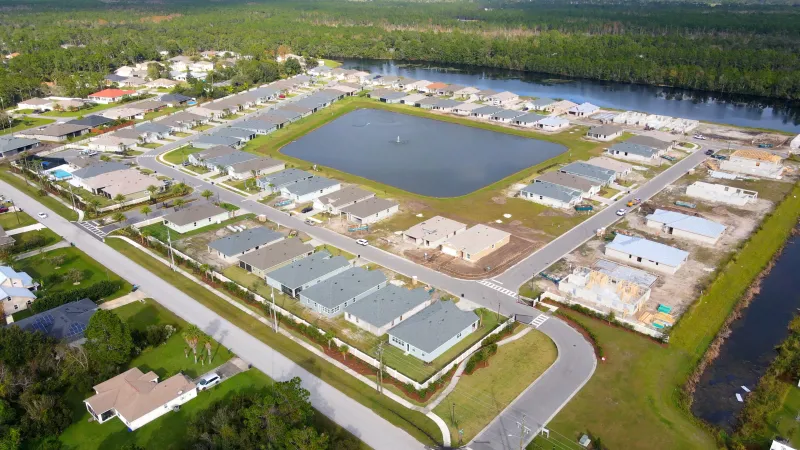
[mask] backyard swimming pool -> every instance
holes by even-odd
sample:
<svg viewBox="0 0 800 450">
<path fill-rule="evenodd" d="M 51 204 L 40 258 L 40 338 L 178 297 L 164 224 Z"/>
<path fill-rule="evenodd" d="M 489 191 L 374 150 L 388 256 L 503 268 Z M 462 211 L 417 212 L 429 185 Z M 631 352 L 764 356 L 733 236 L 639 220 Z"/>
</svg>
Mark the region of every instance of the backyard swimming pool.
<svg viewBox="0 0 800 450">
<path fill-rule="evenodd" d="M 454 197 L 468 194 L 526 168 L 564 153 L 567 149 L 563 145 L 388 111 L 369 109 L 361 109 L 345 115 L 287 145 L 281 150 L 284 154 L 396 187 L 417 194 L 435 197 Z"/>
<path fill-rule="evenodd" d="M 61 180 L 72 177 L 71 173 L 61 169 L 57 169 L 49 173 L 57 180 Z"/>
</svg>

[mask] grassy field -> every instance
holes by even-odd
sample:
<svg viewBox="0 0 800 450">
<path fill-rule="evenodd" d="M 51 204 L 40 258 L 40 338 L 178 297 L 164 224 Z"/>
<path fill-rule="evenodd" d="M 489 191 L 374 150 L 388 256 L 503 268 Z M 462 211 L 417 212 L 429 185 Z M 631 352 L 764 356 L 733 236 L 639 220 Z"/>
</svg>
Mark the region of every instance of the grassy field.
<svg viewBox="0 0 800 450">
<path fill-rule="evenodd" d="M 231 224 L 247 219 L 253 218 L 255 214 L 244 214 L 224 221 L 218 224 L 216 223 L 190 231 L 186 233 L 180 233 L 167 227 L 162 223 L 153 224 L 142 228 L 143 233 L 146 229 L 154 237 L 165 243 L 167 242 L 168 232 L 173 242 L 182 239 L 186 238 L 209 231 L 219 229 Z"/>
<path fill-rule="evenodd" d="M 432 445 L 441 441 L 440 434 L 437 426 L 421 413 L 404 408 L 386 397 L 379 395 L 360 382 L 328 363 L 311 354 L 301 346 L 280 334 L 276 334 L 259 322 L 210 292 L 203 287 L 185 277 L 177 277 L 166 266 L 122 240 L 109 238 L 108 244 L 134 261 L 170 283 L 225 318 L 235 323 L 244 330 L 350 397 L 374 411 L 386 420 L 403 429 L 425 444 Z"/>
<path fill-rule="evenodd" d="M 104 300 L 110 300 L 126 294 L 131 291 L 131 285 L 123 280 L 119 276 L 90 257 L 74 246 L 57 249 L 21 260 L 15 263 L 15 269 L 27 273 L 42 285 L 41 290 L 48 292 L 64 291 L 91 286 L 91 285 L 104 280 L 118 280 L 123 282 L 122 287 L 115 293 Z M 71 281 L 64 279 L 54 284 L 47 284 L 42 281 L 51 274 L 64 274 L 71 269 L 79 269 L 83 274 L 83 279 L 79 285 L 74 285 Z M 61 266 L 56 267 L 50 262 L 50 258 L 57 255 L 62 255 L 66 259 Z"/>
<path fill-rule="evenodd" d="M 326 167 L 318 166 L 319 174 L 347 182 L 358 184 L 383 196 L 399 200 L 407 205 L 413 204 L 426 209 L 426 217 L 439 214 L 468 223 L 484 223 L 503 218 L 503 214 L 511 214 L 514 220 L 520 220 L 523 226 L 543 231 L 553 236 L 559 235 L 584 220 L 587 216 L 571 215 L 517 198 L 506 198 L 501 191 L 516 183 L 529 181 L 540 169 L 553 164 L 586 159 L 600 154 L 607 143 L 592 142 L 581 139 L 587 127 L 576 126 L 571 128 L 572 134 L 567 131 L 553 135 L 513 128 L 446 115 L 435 114 L 410 106 L 380 103 L 369 99 L 351 97 L 338 102 L 327 108 L 266 136 L 260 136 L 249 143 L 243 150 L 287 161 L 287 167 L 310 169 L 313 163 L 284 155 L 279 151 L 282 147 L 315 129 L 343 115 L 360 108 L 381 109 L 478 128 L 557 143 L 567 146 L 568 151 L 559 156 L 516 173 L 465 196 L 449 198 L 437 198 L 418 195 L 371 180 Z M 391 221 L 376 225 L 375 231 L 390 227 Z M 503 200 L 495 201 L 499 196 Z"/>
<path fill-rule="evenodd" d="M 58 234 L 49 229 L 45 228 L 45 229 L 20 233 L 13 236 L 15 243 L 12 252 L 17 253 L 29 252 L 41 248 L 57 243 L 62 239 Z M 18 251 L 15 249 L 22 249 L 24 244 L 38 237 L 40 236 L 44 239 L 40 245 L 28 248 L 23 251 Z"/>
<path fill-rule="evenodd" d="M 51 194 L 44 197 L 38 195 L 39 189 L 38 185 L 32 185 L 28 184 L 23 180 L 10 172 L 8 166 L 5 166 L 0 169 L 0 180 L 4 181 L 21 191 L 32 197 L 54 212 L 68 220 L 73 221 L 78 219 L 78 214 L 57 200 Z"/>
<path fill-rule="evenodd" d="M 190 154 L 196 153 L 201 151 L 204 149 L 197 148 L 190 146 L 186 146 L 169 152 L 161 156 L 161 158 L 170 163 L 175 164 L 181 164 L 187 159 Z"/>
<path fill-rule="evenodd" d="M 36 220 L 26 213 L 21 211 L 19 212 L 9 212 L 0 214 L 0 226 L 5 230 L 9 230 L 26 226 L 36 224 Z"/>
<path fill-rule="evenodd" d="M 243 191 L 252 193 L 256 193 L 262 191 L 258 187 L 254 178 L 249 179 L 234 181 L 231 180 L 224 182 L 229 186 Z"/>
<path fill-rule="evenodd" d="M 17 118 L 13 119 L 13 126 L 9 128 L 4 128 L 0 133 L 2 135 L 13 133 L 32 128 L 39 127 L 55 122 L 53 120 L 41 118 L 23 117 L 25 118 Z"/>
<path fill-rule="evenodd" d="M 147 144 L 143 144 L 139 145 L 140 147 L 152 149 L 156 149 L 162 146 L 163 146 L 163 144 L 155 143 L 145 143 Z"/>
<path fill-rule="evenodd" d="M 544 334 L 536 330 L 531 330 L 528 334 L 511 343 L 499 347 L 497 354 L 490 359 L 489 366 L 478 370 L 471 375 L 462 375 L 454 391 L 447 396 L 433 411 L 448 424 L 451 431 L 451 438 L 454 443 L 459 439 L 458 430 L 463 430 L 463 442 L 468 442 L 550 366 L 558 356 L 555 344 Z"/>
<path fill-rule="evenodd" d="M 719 269 L 719 276 L 684 315 L 672 331 L 669 346 L 663 347 L 633 333 L 609 327 L 603 322 L 580 317 L 596 335 L 606 354 L 606 361 L 600 363 L 592 379 L 554 419 L 548 428 L 575 440 L 584 432 L 595 433 L 608 448 L 652 449 L 652 436 L 658 436 L 659 448 L 694 449 L 716 448 L 714 438 L 687 409 L 683 391 L 684 386 L 722 325 L 744 293 L 789 236 L 800 215 L 800 185 L 793 190 L 764 223 L 732 261 Z M 537 438 L 538 445 L 547 444 L 542 438 Z"/>
<path fill-rule="evenodd" d="M 158 111 L 153 111 L 145 114 L 144 119 L 145 121 L 168 115 L 182 110 L 186 107 L 165 107 Z"/>
<path fill-rule="evenodd" d="M 342 65 L 342 63 L 337 61 L 327 59 L 323 59 L 325 66 L 332 68 L 334 68 L 338 67 Z"/>
<path fill-rule="evenodd" d="M 195 126 L 192 130 L 199 132 L 205 131 L 210 129 L 214 127 L 214 125 L 206 124 L 205 125 L 201 125 Z"/>
<path fill-rule="evenodd" d="M 768 433 L 774 436 L 781 436 L 789 440 L 792 447 L 796 448 L 800 447 L 800 428 L 796 419 L 797 415 L 800 410 L 800 389 L 793 383 L 790 388 L 787 396 L 783 401 L 781 409 L 772 414 L 769 421 L 769 425 Z"/>
</svg>

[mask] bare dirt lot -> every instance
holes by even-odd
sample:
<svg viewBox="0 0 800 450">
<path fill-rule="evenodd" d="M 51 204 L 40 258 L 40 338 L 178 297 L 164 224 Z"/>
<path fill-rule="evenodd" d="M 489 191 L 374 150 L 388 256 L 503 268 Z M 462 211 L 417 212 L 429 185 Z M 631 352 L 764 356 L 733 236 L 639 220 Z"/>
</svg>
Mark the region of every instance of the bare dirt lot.
<svg viewBox="0 0 800 450">
<path fill-rule="evenodd" d="M 225 227 L 216 230 L 204 232 L 175 242 L 173 244 L 177 250 L 185 253 L 195 259 L 216 268 L 221 271 L 233 264 L 214 254 L 208 251 L 208 243 L 234 233 Z M 251 219 L 247 219 L 236 223 L 237 226 L 244 226 L 249 229 L 264 226 L 274 229 L 274 224 L 268 222 L 262 223 Z M 288 234 L 289 230 L 283 227 L 280 232 Z"/>
<path fill-rule="evenodd" d="M 489 278 L 502 272 L 532 252 L 536 244 L 516 236 L 512 236 L 510 242 L 492 253 L 473 263 L 443 253 L 437 250 L 416 248 L 409 245 L 402 255 L 412 261 L 458 278 L 471 279 L 480 279 Z"/>
</svg>

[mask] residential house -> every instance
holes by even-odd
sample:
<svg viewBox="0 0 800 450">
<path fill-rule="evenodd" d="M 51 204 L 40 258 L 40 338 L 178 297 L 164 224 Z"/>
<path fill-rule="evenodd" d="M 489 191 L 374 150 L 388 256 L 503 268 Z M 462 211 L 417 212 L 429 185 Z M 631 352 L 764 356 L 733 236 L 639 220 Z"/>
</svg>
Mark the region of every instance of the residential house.
<svg viewBox="0 0 800 450">
<path fill-rule="evenodd" d="M 206 158 L 203 165 L 209 169 L 219 171 L 224 173 L 228 173 L 231 167 L 245 162 L 254 161 L 261 157 L 251 153 L 238 151 L 213 158 Z"/>
<path fill-rule="evenodd" d="M 256 177 L 284 170 L 285 168 L 285 162 L 270 158 L 262 157 L 261 158 L 253 159 L 228 165 L 227 168 L 228 173 L 234 180 L 244 180 L 249 178 Z"/>
<path fill-rule="evenodd" d="M 658 164 L 661 160 L 660 157 L 665 151 L 642 145 L 633 143 L 626 142 L 616 143 L 606 150 L 611 157 L 634 161 L 645 164 L 654 165 Z"/>
<path fill-rule="evenodd" d="M 591 127 L 587 133 L 587 137 L 597 140 L 604 141 L 609 141 L 617 138 L 621 136 L 623 131 L 621 127 L 612 125 L 602 125 Z"/>
<path fill-rule="evenodd" d="M 278 125 L 265 121 L 259 120 L 259 118 L 253 118 L 236 124 L 236 127 L 245 130 L 247 130 L 258 135 L 266 135 L 276 130 Z"/>
<path fill-rule="evenodd" d="M 134 103 L 132 106 L 145 112 L 146 113 L 151 112 L 155 112 L 159 111 L 168 106 L 166 102 L 159 100 L 152 100 L 152 99 Z"/>
<path fill-rule="evenodd" d="M 420 92 L 429 93 L 435 93 L 440 89 L 447 87 L 446 83 L 439 82 L 435 82 L 425 86 L 421 87 L 417 87 Z"/>
<path fill-rule="evenodd" d="M 81 99 L 63 99 L 59 100 L 55 100 L 53 103 L 53 110 L 70 111 L 76 111 L 86 106 L 88 102 Z"/>
<path fill-rule="evenodd" d="M 567 100 L 562 100 L 553 104 L 548 107 L 551 116 L 559 116 L 563 114 L 568 113 L 572 108 L 578 106 L 575 103 Z"/>
<path fill-rule="evenodd" d="M 377 336 L 382 336 L 391 328 L 416 314 L 431 304 L 432 298 L 425 288 L 419 288 L 411 290 L 389 284 L 383 288 L 366 296 L 346 308 L 344 316 L 347 321 Z"/>
<path fill-rule="evenodd" d="M 556 102 L 556 100 L 549 98 L 538 98 L 525 103 L 525 108 L 536 111 L 543 111 L 550 112 L 553 106 Z"/>
<path fill-rule="evenodd" d="M 46 125 L 42 127 L 25 130 L 21 132 L 16 133 L 16 137 L 22 137 L 44 141 L 50 141 L 63 142 L 83 135 L 89 133 L 91 127 L 84 125 L 79 125 L 64 123 L 53 123 L 55 124 Z"/>
<path fill-rule="evenodd" d="M 303 291 L 351 268 L 352 264 L 342 256 L 332 257 L 327 251 L 321 251 L 272 271 L 266 274 L 267 285 L 273 287 L 290 296 L 296 298 Z"/>
<path fill-rule="evenodd" d="M 532 181 L 535 182 L 546 182 L 562 186 L 579 191 L 584 199 L 598 194 L 603 184 L 595 180 L 568 173 L 553 171 L 542 174 Z"/>
<path fill-rule="evenodd" d="M 145 374 L 137 368 L 133 368 L 93 387 L 95 395 L 83 401 L 96 423 L 103 423 L 117 416 L 131 432 L 158 418 L 180 407 L 197 396 L 197 387 L 188 377 L 180 373 L 158 383 L 158 375 L 151 371 Z"/>
<path fill-rule="evenodd" d="M 595 166 L 584 162 L 575 162 L 562 167 L 559 171 L 565 173 L 579 176 L 590 180 L 599 182 L 603 185 L 607 185 L 614 181 L 616 174 L 614 171 Z"/>
<path fill-rule="evenodd" d="M 471 114 L 474 117 L 485 119 L 489 119 L 495 114 L 503 109 L 495 106 L 482 106 L 482 107 L 474 109 Z"/>
<path fill-rule="evenodd" d="M 78 344 L 84 340 L 84 334 L 91 318 L 98 309 L 97 303 L 85 297 L 84 299 L 68 303 L 31 316 L 20 320 L 15 321 L 11 324 L 31 333 L 40 332 L 59 341 L 69 344 Z"/>
<path fill-rule="evenodd" d="M 459 85 L 455 84 L 450 84 L 446 86 L 437 90 L 436 94 L 438 95 L 447 96 L 452 96 L 457 91 L 464 89 L 464 86 Z"/>
<path fill-rule="evenodd" d="M 496 94 L 490 95 L 486 97 L 486 100 L 495 106 L 509 106 L 514 104 L 519 101 L 519 96 L 516 94 L 508 91 L 504 91 Z"/>
<path fill-rule="evenodd" d="M 370 98 L 378 99 L 382 102 L 387 103 L 400 103 L 400 100 L 406 97 L 407 93 L 403 92 L 390 90 L 386 89 L 377 89 L 372 91 L 368 94 Z"/>
<path fill-rule="evenodd" d="M 567 111 L 569 115 L 577 117 L 586 117 L 598 112 L 600 108 L 588 102 L 584 102 L 584 103 L 574 106 Z"/>
<path fill-rule="evenodd" d="M 117 84 L 122 87 L 127 87 L 131 88 L 131 87 L 135 88 L 136 87 L 143 86 L 147 83 L 145 79 L 136 77 L 128 77 L 118 82 Z"/>
<path fill-rule="evenodd" d="M 438 301 L 425 308 L 421 311 L 392 328 L 388 332 L 390 344 L 415 357 L 427 363 L 431 362 L 468 336 L 468 335 L 477 330 L 480 319 L 474 311 L 462 311 L 451 301 Z"/>
<path fill-rule="evenodd" d="M 473 95 L 481 91 L 477 88 L 473 87 L 464 87 L 462 88 L 454 91 L 453 94 L 455 97 L 462 98 L 469 98 Z"/>
<path fill-rule="evenodd" d="M 200 166 L 205 166 L 206 161 L 223 156 L 239 152 L 240 151 L 228 146 L 221 145 L 217 146 L 214 146 L 199 152 L 192 153 L 188 155 L 188 161 L 191 165 Z"/>
<path fill-rule="evenodd" d="M 110 119 L 115 120 L 122 120 L 127 121 L 136 119 L 139 120 L 145 119 L 144 118 L 145 111 L 142 110 L 134 106 L 129 107 L 121 107 L 115 108 L 100 112 L 99 114 Z"/>
<path fill-rule="evenodd" d="M 239 139 L 243 142 L 246 142 L 255 138 L 256 132 L 246 129 L 235 127 L 224 127 L 226 128 L 221 128 L 213 132 L 212 136 L 219 136 L 235 138 Z"/>
<path fill-rule="evenodd" d="M 484 107 L 484 105 L 477 103 L 464 102 L 452 108 L 452 112 L 456 114 L 466 116 L 470 116 L 474 110 Z"/>
<path fill-rule="evenodd" d="M 629 264 L 636 265 L 667 274 L 674 274 L 688 258 L 689 253 L 676 248 L 638 237 L 617 234 L 612 242 L 607 244 L 605 250 L 605 255 L 625 262 Z"/>
<path fill-rule="evenodd" d="M 148 189 L 152 186 L 156 187 L 158 193 L 165 188 L 165 182 L 154 176 L 146 175 L 135 169 L 128 169 L 109 172 L 90 178 L 84 182 L 85 188 L 95 194 L 104 196 L 110 199 L 114 199 L 119 195 L 123 196 L 126 204 L 130 204 L 147 201 L 151 199 L 151 194 Z"/>
<path fill-rule="evenodd" d="M 419 80 L 417 81 L 404 83 L 404 89 L 406 92 L 415 90 L 422 91 L 422 89 L 427 87 L 429 85 L 433 83 L 428 80 Z"/>
<path fill-rule="evenodd" d="M 208 251 L 228 262 L 234 262 L 241 256 L 284 239 L 284 235 L 265 227 L 255 227 L 231 234 L 208 243 Z"/>
<path fill-rule="evenodd" d="M 481 224 L 478 224 L 448 239 L 442 243 L 442 252 L 448 255 L 455 256 L 467 261 L 475 262 L 499 249 L 510 242 L 510 233 Z"/>
<path fill-rule="evenodd" d="M 543 181 L 538 181 L 528 185 L 520 190 L 520 197 L 526 200 L 536 203 L 548 206 L 565 209 L 572 208 L 581 202 L 583 195 L 581 191 L 564 186 Z"/>
<path fill-rule="evenodd" d="M 604 156 L 599 157 L 595 157 L 587 161 L 588 164 L 598 167 L 614 171 L 617 178 L 625 178 L 633 171 L 633 165 L 629 164 Z"/>
<path fill-rule="evenodd" d="M 153 89 L 162 88 L 172 88 L 180 84 L 178 81 L 168 79 L 164 78 L 160 78 L 146 83 L 145 86 L 149 88 L 155 88 Z"/>
<path fill-rule="evenodd" d="M 321 196 L 337 191 L 341 188 L 340 182 L 322 177 L 312 177 L 312 178 L 284 186 L 280 190 L 281 196 L 292 200 L 297 203 L 303 203 L 312 201 Z"/>
<path fill-rule="evenodd" d="M 11 135 L 0 136 L 0 159 L 6 159 L 23 152 L 31 150 L 39 146 L 41 144 L 38 140 L 27 138 Z"/>
<path fill-rule="evenodd" d="M 215 135 L 205 135 L 193 141 L 192 145 L 197 148 L 209 149 L 218 146 L 226 146 L 236 148 L 243 146 L 243 139 L 234 137 Z"/>
<path fill-rule="evenodd" d="M 102 161 L 90 160 L 88 165 L 72 172 L 72 176 L 68 182 L 74 186 L 88 190 L 92 189 L 87 184 L 89 180 L 100 175 L 111 172 L 130 169 L 128 165 L 111 161 L 106 162 Z M 77 158 L 70 161 L 70 165 L 80 162 Z"/>
<path fill-rule="evenodd" d="M 462 102 L 456 100 L 450 99 L 441 99 L 437 98 L 432 105 L 432 109 L 441 111 L 446 112 L 452 112 L 453 108 L 461 104 Z"/>
<path fill-rule="evenodd" d="M 135 126 L 134 131 L 140 135 L 144 142 L 152 142 L 168 138 L 171 134 L 173 128 L 158 122 L 147 122 Z"/>
<path fill-rule="evenodd" d="M 318 313 L 328 317 L 332 317 L 344 311 L 349 306 L 386 286 L 387 278 L 381 270 L 368 270 L 361 267 L 352 267 L 319 283 L 304 289 L 299 294 L 299 299 L 301 303 Z"/>
<path fill-rule="evenodd" d="M 21 101 L 17 105 L 17 109 L 22 109 L 43 110 L 48 111 L 53 109 L 53 100 L 34 97 L 29 99 Z"/>
<path fill-rule="evenodd" d="M 570 122 L 568 120 L 560 117 L 552 116 L 547 116 L 535 123 L 535 126 L 540 129 L 551 132 L 557 131 L 570 126 Z"/>
<path fill-rule="evenodd" d="M 112 135 L 102 135 L 89 141 L 88 146 L 89 149 L 103 152 L 115 152 L 119 153 L 124 152 L 140 142 L 136 139 L 125 138 Z"/>
<path fill-rule="evenodd" d="M 423 109 L 433 109 L 435 104 L 440 100 L 434 97 L 430 97 L 426 96 L 426 97 L 414 103 L 414 106 L 419 107 Z"/>
<path fill-rule="evenodd" d="M 89 95 L 87 98 L 91 101 L 96 103 L 103 104 L 115 103 L 121 101 L 124 97 L 129 96 L 136 95 L 137 91 L 133 90 L 111 89 L 105 89 Z"/>
<path fill-rule="evenodd" d="M 520 113 L 521 114 L 514 118 L 513 119 L 513 124 L 523 127 L 530 128 L 534 127 L 537 123 L 547 117 L 538 114 L 532 113 Z"/>
<path fill-rule="evenodd" d="M 0 266 L 0 302 L 2 302 L 4 315 L 8 316 L 20 311 L 27 309 L 29 305 L 35 301 L 37 296 L 32 292 L 38 288 L 38 284 L 33 282 L 33 280 L 26 272 L 18 272 L 8 266 Z"/>
<path fill-rule="evenodd" d="M 334 214 L 338 214 L 342 213 L 342 209 L 368 199 L 375 198 L 375 193 L 364 190 L 354 186 L 348 186 L 329 194 L 324 195 L 314 199 L 314 209 L 325 211 Z"/>
<path fill-rule="evenodd" d="M 285 187 L 313 178 L 313 174 L 298 169 L 290 168 L 258 178 L 257 183 L 258 187 L 262 190 L 272 193 L 281 191 Z"/>
<path fill-rule="evenodd" d="M 185 105 L 190 102 L 195 100 L 193 98 L 180 94 L 165 94 L 160 96 L 159 100 L 165 103 L 170 107 L 176 107 Z"/>
<path fill-rule="evenodd" d="M 639 312 L 646 301 L 650 298 L 651 290 L 649 286 L 627 279 L 614 277 L 602 272 L 585 267 L 576 267 L 572 273 L 561 279 L 558 283 L 558 290 L 576 299 L 585 301 L 611 310 L 617 314 L 625 317 L 634 315 Z"/>
<path fill-rule="evenodd" d="M 664 234 L 712 245 L 716 244 L 726 229 L 726 226 L 716 222 L 696 216 L 692 216 L 677 212 L 659 209 L 656 209 L 655 212 L 646 216 L 646 223 L 648 227 L 652 227 L 664 232 Z"/>
<path fill-rule="evenodd" d="M 347 96 L 352 96 L 356 94 L 362 90 L 361 86 L 350 83 L 339 83 L 330 87 L 333 89 L 339 91 L 343 93 Z"/>
<path fill-rule="evenodd" d="M 736 206 L 743 206 L 757 200 L 758 192 L 725 185 L 708 183 L 697 181 L 686 187 L 686 195 L 692 197 L 710 201 L 728 204 Z"/>
<path fill-rule="evenodd" d="M 471 98 L 476 100 L 485 101 L 489 101 L 489 98 L 494 95 L 498 94 L 498 91 L 496 91 L 492 89 L 483 89 L 476 92 L 478 93 L 472 94 Z"/>
<path fill-rule="evenodd" d="M 257 250 L 249 252 L 239 257 L 239 267 L 248 271 L 261 278 L 265 279 L 267 273 L 311 255 L 314 253 L 314 248 L 311 244 L 304 243 L 299 239 L 291 238 L 293 239 L 285 239 L 263 247 Z"/>
<path fill-rule="evenodd" d="M 116 83 L 118 83 L 128 78 L 129 77 L 121 75 L 115 74 L 109 74 L 104 77 L 105 84 L 106 86 L 110 86 Z"/>
<path fill-rule="evenodd" d="M 341 208 L 342 213 L 346 214 L 348 221 L 352 222 L 359 225 L 369 225 L 385 219 L 399 211 L 399 204 L 393 201 L 376 197 L 358 202 L 352 205 Z"/>
<path fill-rule="evenodd" d="M 74 119 L 67 122 L 66 124 L 87 126 L 93 128 L 95 128 L 112 123 L 114 119 L 112 119 L 98 115 L 88 115 L 80 119 Z"/>
<path fill-rule="evenodd" d="M 730 155 L 729 159 L 721 161 L 720 166 L 721 170 L 745 174 L 752 176 L 774 179 L 781 179 L 783 175 L 784 169 L 781 156 L 762 150 L 736 150 Z"/>
<path fill-rule="evenodd" d="M 413 105 L 411 106 L 416 105 L 416 103 L 427 98 L 424 94 L 414 93 L 413 93 L 401 98 L 399 102 L 402 104 Z"/>
<path fill-rule="evenodd" d="M 667 152 L 673 148 L 673 142 L 663 141 L 663 140 L 644 135 L 634 135 L 624 142 L 634 144 L 643 145 L 652 148 L 656 149 L 662 152 Z"/>
<path fill-rule="evenodd" d="M 465 224 L 440 216 L 435 216 L 413 226 L 402 233 L 404 241 L 414 244 L 419 247 L 434 248 L 438 248 L 448 239 L 468 229 Z"/>
<path fill-rule="evenodd" d="M 218 224 L 232 217 L 230 212 L 222 208 L 211 203 L 200 203 L 193 205 L 191 204 L 167 215 L 163 216 L 163 221 L 164 225 L 179 233 L 185 233 L 200 228 L 214 224 Z"/>
<path fill-rule="evenodd" d="M 200 115 L 194 114 L 184 111 L 182 111 L 163 118 L 157 121 L 157 123 L 170 127 L 172 132 L 187 132 L 196 126 L 204 124 L 208 122 L 208 118 Z"/>
</svg>

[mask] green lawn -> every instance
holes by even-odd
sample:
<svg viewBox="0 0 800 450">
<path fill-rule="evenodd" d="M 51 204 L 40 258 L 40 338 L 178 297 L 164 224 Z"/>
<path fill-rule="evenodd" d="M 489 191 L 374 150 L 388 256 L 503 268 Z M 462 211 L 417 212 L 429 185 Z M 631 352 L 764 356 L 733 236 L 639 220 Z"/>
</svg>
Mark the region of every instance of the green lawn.
<svg viewBox="0 0 800 450">
<path fill-rule="evenodd" d="M 327 59 L 323 59 L 325 66 L 332 68 L 334 68 L 338 67 L 342 65 L 342 63 L 337 61 Z"/>
<path fill-rule="evenodd" d="M 0 214 L 0 226 L 5 230 L 9 230 L 26 226 L 36 224 L 36 220 L 26 213 L 21 211 L 19 212 L 9 212 Z"/>
<path fill-rule="evenodd" d="M 33 313 L 31 309 L 24 309 L 24 310 L 17 312 L 12 315 L 15 322 L 22 320 L 29 317 L 33 315 Z"/>
<path fill-rule="evenodd" d="M 78 219 L 78 214 L 57 200 L 51 194 L 44 197 L 38 196 L 39 190 L 38 185 L 27 184 L 24 180 L 11 173 L 7 166 L 0 168 L 0 180 L 4 181 L 21 191 L 32 197 L 45 206 L 61 216 L 68 220 L 73 221 Z"/>
<path fill-rule="evenodd" d="M 161 158 L 170 163 L 175 164 L 181 164 L 187 159 L 190 154 L 196 153 L 201 151 L 204 149 L 197 148 L 190 146 L 186 146 L 175 150 L 173 150 L 161 156 Z"/>
<path fill-rule="evenodd" d="M 253 214 L 243 214 L 222 222 L 218 224 L 216 223 L 185 233 L 180 233 L 167 227 L 162 223 L 158 223 L 146 226 L 141 229 L 143 231 L 147 230 L 155 238 L 165 243 L 167 242 L 168 232 L 173 242 L 205 232 L 219 229 L 231 224 L 239 222 L 246 219 L 251 219 L 256 216 Z"/>
<path fill-rule="evenodd" d="M 208 124 L 204 124 L 206 125 L 199 125 L 193 128 L 192 129 L 192 130 L 200 132 L 208 130 L 214 127 L 215 126 Z"/>
<path fill-rule="evenodd" d="M 155 143 L 145 143 L 147 144 L 142 144 L 138 146 L 145 148 L 154 149 L 155 149 L 159 148 L 165 144 Z"/>
<path fill-rule="evenodd" d="M 797 421 L 796 418 L 800 410 L 800 389 L 796 384 L 792 383 L 788 393 L 782 404 L 782 408 L 771 415 L 768 424 L 768 431 L 771 436 L 781 436 L 789 439 L 792 447 L 796 448 L 800 447 L 800 426 Z"/>
<path fill-rule="evenodd" d="M 153 111 L 145 114 L 144 117 L 145 121 L 168 115 L 185 109 L 185 107 L 165 107 L 158 111 Z"/>
<path fill-rule="evenodd" d="M 20 233 L 13 236 L 15 243 L 11 253 L 21 253 L 28 252 L 54 244 L 58 242 L 63 238 L 48 228 L 45 229 Z M 23 250 L 23 245 L 28 242 L 39 237 L 45 238 L 39 245 L 33 247 L 27 248 Z"/>
<path fill-rule="evenodd" d="M 225 182 L 227 185 L 245 192 L 256 193 L 262 190 L 257 186 L 255 178 L 250 178 L 245 180 L 235 181 L 235 182 L 230 180 Z"/>
<path fill-rule="evenodd" d="M 73 117 L 84 116 L 92 114 L 112 108 L 120 105 L 116 103 L 112 103 L 110 104 L 98 104 L 88 108 L 82 109 L 75 111 L 49 111 L 42 115 L 56 117 Z"/>
<path fill-rule="evenodd" d="M 433 411 L 449 425 L 453 444 L 459 441 L 458 431 L 463 429 L 463 443 L 468 442 L 475 436 L 495 417 L 550 366 L 555 360 L 558 354 L 555 344 L 544 334 L 536 330 L 532 330 L 522 338 L 498 348 L 498 352 L 489 361 L 489 366 L 478 370 L 470 375 L 462 375 L 454 391 L 447 396 Z"/>
<path fill-rule="evenodd" d="M 174 135 L 174 136 L 179 138 L 183 138 L 191 136 L 191 134 L 190 133 L 180 132 L 176 132 L 172 134 Z"/>
<path fill-rule="evenodd" d="M 343 256 L 349 260 L 355 259 L 356 255 L 350 253 L 342 250 L 337 247 L 330 246 L 326 244 L 315 247 L 315 251 L 320 251 L 325 250 L 333 256 Z"/>
<path fill-rule="evenodd" d="M 74 246 L 57 249 L 21 260 L 14 264 L 16 270 L 26 272 L 38 282 L 42 284 L 41 291 L 48 292 L 64 291 L 90 286 L 98 282 L 106 280 L 117 280 L 122 281 L 122 288 L 104 300 L 117 298 L 130 292 L 132 286 L 122 279 L 111 270 L 103 266 Z M 48 284 L 44 281 L 47 276 L 54 273 L 63 275 L 72 268 L 80 270 L 85 276 L 78 286 L 67 280 L 62 280 L 54 284 Z M 55 268 L 49 259 L 57 255 L 65 256 L 65 263 Z"/>
<path fill-rule="evenodd" d="M 386 420 L 403 429 L 425 444 L 435 445 L 441 441 L 441 434 L 437 426 L 422 413 L 408 410 L 389 399 L 374 392 L 359 381 L 310 353 L 298 344 L 283 336 L 275 333 L 261 323 L 189 279 L 175 275 L 168 267 L 120 239 L 108 239 L 108 245 L 120 252 L 189 295 L 225 318 L 235 323 L 244 330 L 350 397 L 374 411 Z"/>
<path fill-rule="evenodd" d="M 43 126 L 54 122 L 54 120 L 39 118 L 25 117 L 23 118 L 17 118 L 13 119 L 13 126 L 10 128 L 4 128 L 0 133 L 2 135 L 13 133 L 32 128 L 39 127 Z"/>
</svg>

